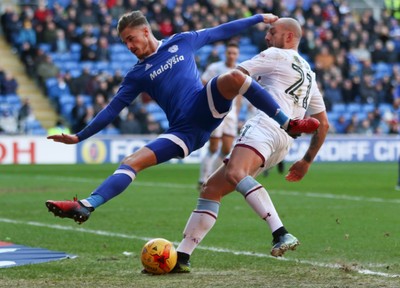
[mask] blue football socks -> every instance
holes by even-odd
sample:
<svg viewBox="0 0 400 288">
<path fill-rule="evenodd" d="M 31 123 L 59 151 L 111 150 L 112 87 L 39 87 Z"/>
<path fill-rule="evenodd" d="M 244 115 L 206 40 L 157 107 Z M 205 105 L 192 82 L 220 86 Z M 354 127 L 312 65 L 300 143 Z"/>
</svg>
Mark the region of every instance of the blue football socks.
<svg viewBox="0 0 400 288">
<path fill-rule="evenodd" d="M 136 176 L 136 171 L 129 166 L 122 164 L 114 173 L 114 174 L 108 177 L 88 198 L 81 200 L 81 203 L 86 206 L 90 205 L 91 207 L 96 208 L 101 205 L 123 192 L 130 184 L 134 180 Z"/>
<path fill-rule="evenodd" d="M 248 77 L 240 90 L 244 89 L 245 91 L 245 86 L 249 85 L 247 89 L 242 95 L 247 98 L 250 102 L 252 104 L 257 108 L 261 110 L 266 113 L 266 114 L 277 122 L 283 127 L 288 123 L 289 117 L 285 113 L 280 110 L 280 107 L 271 95 L 271 94 L 264 89 L 254 80 L 247 76 Z M 251 85 L 249 82 L 251 79 Z"/>
</svg>

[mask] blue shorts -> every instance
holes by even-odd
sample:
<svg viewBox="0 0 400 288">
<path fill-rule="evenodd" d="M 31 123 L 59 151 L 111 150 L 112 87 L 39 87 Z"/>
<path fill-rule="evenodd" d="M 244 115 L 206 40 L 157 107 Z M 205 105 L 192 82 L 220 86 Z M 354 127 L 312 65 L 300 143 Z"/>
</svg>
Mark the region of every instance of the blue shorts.
<svg viewBox="0 0 400 288">
<path fill-rule="evenodd" d="M 168 130 L 157 138 L 146 145 L 147 147 L 155 152 L 159 163 L 167 161 L 173 158 L 183 158 L 187 156 L 192 152 L 202 147 L 209 139 L 212 131 L 219 126 L 223 119 L 229 112 L 233 101 L 224 98 L 218 90 L 216 85 L 217 81 L 217 76 L 206 84 L 203 89 L 198 92 L 195 98 L 187 109 L 190 113 L 178 123 L 171 125 Z M 166 139 L 172 142 L 169 146 L 165 140 Z"/>
</svg>

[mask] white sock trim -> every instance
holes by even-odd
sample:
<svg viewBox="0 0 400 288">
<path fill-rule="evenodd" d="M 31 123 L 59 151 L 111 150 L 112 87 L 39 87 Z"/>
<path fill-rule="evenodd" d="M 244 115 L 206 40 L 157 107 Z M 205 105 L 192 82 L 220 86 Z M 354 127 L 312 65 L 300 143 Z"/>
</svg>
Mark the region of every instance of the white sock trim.
<svg viewBox="0 0 400 288">
<path fill-rule="evenodd" d="M 118 169 L 112 174 L 124 174 L 130 177 L 132 180 L 133 181 L 136 177 L 135 173 L 129 170 L 122 169 Z"/>
<path fill-rule="evenodd" d="M 239 90 L 239 93 L 237 94 L 244 95 L 246 93 L 252 82 L 252 78 L 250 76 L 246 75 L 246 77 L 245 81 L 242 86 Z"/>
</svg>

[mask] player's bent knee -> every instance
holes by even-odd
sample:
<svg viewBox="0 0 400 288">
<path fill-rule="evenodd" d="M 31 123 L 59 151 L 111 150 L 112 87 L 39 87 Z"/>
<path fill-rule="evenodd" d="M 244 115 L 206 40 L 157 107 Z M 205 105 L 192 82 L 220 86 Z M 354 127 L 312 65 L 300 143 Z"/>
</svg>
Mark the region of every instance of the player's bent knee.
<svg viewBox="0 0 400 288">
<path fill-rule="evenodd" d="M 229 183 L 235 187 L 237 186 L 237 185 L 240 181 L 242 179 L 246 176 L 242 172 L 235 169 L 227 169 L 225 172 L 225 178 L 227 181 Z"/>
<path fill-rule="evenodd" d="M 234 83 L 237 87 L 241 87 L 241 86 L 245 80 L 245 74 L 239 70 L 235 69 L 232 70 L 227 73 L 227 75 L 229 80 Z"/>
</svg>

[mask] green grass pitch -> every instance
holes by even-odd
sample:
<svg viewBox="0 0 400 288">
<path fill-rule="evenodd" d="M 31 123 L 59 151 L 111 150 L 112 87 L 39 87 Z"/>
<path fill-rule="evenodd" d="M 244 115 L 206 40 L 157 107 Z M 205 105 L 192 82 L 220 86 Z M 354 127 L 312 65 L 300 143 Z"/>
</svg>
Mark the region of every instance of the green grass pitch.
<svg viewBox="0 0 400 288">
<path fill-rule="evenodd" d="M 177 244 L 181 239 L 184 226 L 195 205 L 198 194 L 196 187 L 199 166 L 192 164 L 165 164 L 142 171 L 125 192 L 95 211 L 87 223 L 79 226 L 69 219 L 54 218 L 43 204 L 49 199 L 59 200 L 85 197 L 116 169 L 116 165 L 0 165 L 0 240 L 28 246 L 45 248 L 77 255 L 77 258 L 32 265 L 0 269 L 0 287 L 286 287 L 400 287 L 400 192 L 394 189 L 397 179 L 397 163 L 314 163 L 305 179 L 298 183 L 289 183 L 273 168 L 267 178 L 261 176 L 257 179 L 267 188 L 287 229 L 299 238 L 301 244 L 296 251 L 289 251 L 282 260 L 270 257 L 271 235 L 267 225 L 248 206 L 239 193 L 233 193 L 223 199 L 217 223 L 191 257 L 192 273 L 183 275 L 170 274 L 158 276 L 141 275 L 140 250 L 149 238 L 164 237 Z"/>
</svg>

